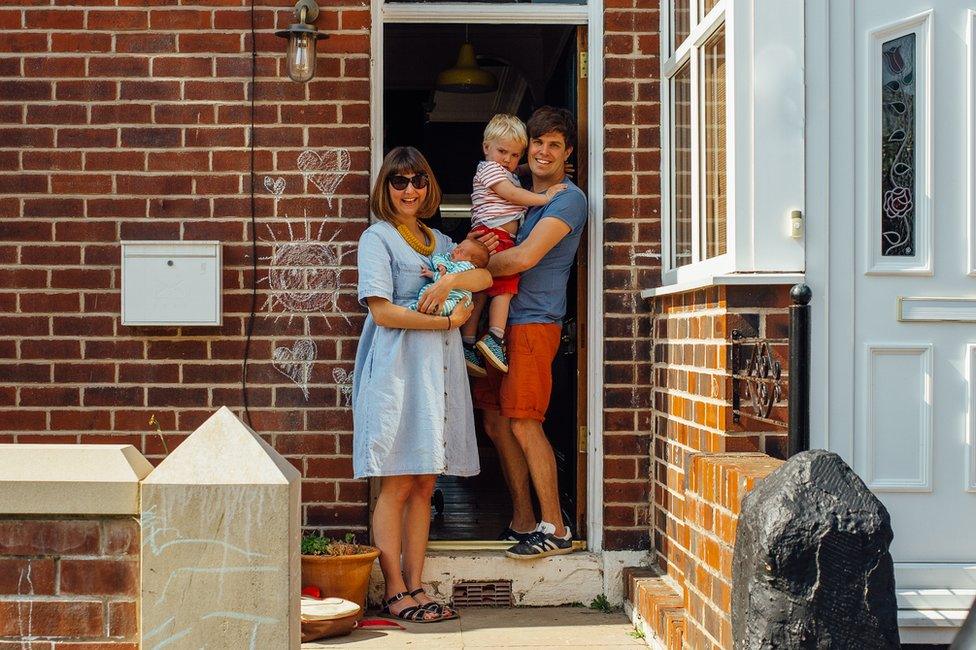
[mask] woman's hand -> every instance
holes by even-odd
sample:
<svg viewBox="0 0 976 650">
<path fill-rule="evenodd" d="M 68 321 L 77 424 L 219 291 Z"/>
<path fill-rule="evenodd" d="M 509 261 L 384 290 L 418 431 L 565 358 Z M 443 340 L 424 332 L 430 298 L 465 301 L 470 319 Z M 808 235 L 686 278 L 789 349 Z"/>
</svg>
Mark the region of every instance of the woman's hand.
<svg viewBox="0 0 976 650">
<path fill-rule="evenodd" d="M 473 302 L 461 301 L 455 308 L 449 316 L 449 318 L 451 325 L 451 329 L 462 326 L 469 318 L 473 311 Z"/>
<path fill-rule="evenodd" d="M 438 314 L 454 286 L 454 274 L 441 275 L 441 278 L 428 286 L 417 306 L 417 311 L 428 314 Z"/>
</svg>

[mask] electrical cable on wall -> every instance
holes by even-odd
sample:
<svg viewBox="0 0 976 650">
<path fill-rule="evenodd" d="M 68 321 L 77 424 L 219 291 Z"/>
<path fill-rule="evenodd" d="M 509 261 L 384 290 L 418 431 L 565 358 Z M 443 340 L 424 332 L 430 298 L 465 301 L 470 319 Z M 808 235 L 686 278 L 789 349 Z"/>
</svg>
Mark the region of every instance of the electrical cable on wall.
<svg viewBox="0 0 976 650">
<path fill-rule="evenodd" d="M 250 347 L 253 334 L 257 297 L 257 239 L 255 185 L 255 105 L 257 56 L 256 45 L 255 18 L 255 7 L 254 0 L 250 1 L 251 64 L 250 105 L 249 147 L 250 218 L 251 228 L 251 265 L 252 269 L 251 284 L 251 296 L 250 309 L 247 324 L 246 337 L 242 363 L 242 376 L 241 389 L 246 422 L 248 426 L 252 426 L 249 410 L 247 387 L 247 375 Z"/>
</svg>

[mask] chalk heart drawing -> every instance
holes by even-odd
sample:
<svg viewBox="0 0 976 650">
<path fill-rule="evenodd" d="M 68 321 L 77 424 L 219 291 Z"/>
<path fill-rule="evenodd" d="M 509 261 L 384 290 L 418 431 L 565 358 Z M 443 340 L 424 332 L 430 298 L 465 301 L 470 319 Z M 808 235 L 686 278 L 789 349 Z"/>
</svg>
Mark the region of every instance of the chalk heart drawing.
<svg viewBox="0 0 976 650">
<path fill-rule="evenodd" d="M 274 367 L 298 386 L 302 391 L 307 402 L 309 398 L 308 385 L 311 375 L 314 362 L 317 356 L 316 345 L 312 339 L 298 339 L 291 348 L 281 347 L 275 348 L 272 354 Z"/>
<path fill-rule="evenodd" d="M 264 180 L 264 185 L 266 189 L 277 197 L 280 197 L 283 193 L 285 189 L 285 181 L 283 177 L 273 178 L 265 175 Z"/>
<path fill-rule="evenodd" d="M 334 368 L 332 372 L 333 379 L 338 386 L 343 398 L 343 404 L 347 407 L 351 407 L 352 392 L 352 388 L 353 375 L 342 368 Z"/>
<path fill-rule="evenodd" d="M 306 179 L 316 186 L 327 199 L 330 209 L 337 186 L 350 170 L 351 160 L 349 153 L 343 149 L 328 149 L 320 152 L 312 150 L 306 150 L 299 155 L 297 162 L 298 167 Z"/>
</svg>

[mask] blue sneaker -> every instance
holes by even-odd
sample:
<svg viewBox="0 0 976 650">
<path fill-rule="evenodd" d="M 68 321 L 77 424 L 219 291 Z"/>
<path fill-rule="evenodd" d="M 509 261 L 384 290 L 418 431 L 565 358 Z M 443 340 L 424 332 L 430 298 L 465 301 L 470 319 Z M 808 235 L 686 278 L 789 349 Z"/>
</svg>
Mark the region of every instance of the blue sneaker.
<svg viewBox="0 0 976 650">
<path fill-rule="evenodd" d="M 475 377 L 485 377 L 487 373 L 484 361 L 473 345 L 463 344 L 463 349 L 466 367 L 469 375 Z"/>
<path fill-rule="evenodd" d="M 490 331 L 480 339 L 475 346 L 488 362 L 503 373 L 507 373 L 509 369 L 507 362 L 507 358 L 504 341 L 492 333 Z"/>
</svg>

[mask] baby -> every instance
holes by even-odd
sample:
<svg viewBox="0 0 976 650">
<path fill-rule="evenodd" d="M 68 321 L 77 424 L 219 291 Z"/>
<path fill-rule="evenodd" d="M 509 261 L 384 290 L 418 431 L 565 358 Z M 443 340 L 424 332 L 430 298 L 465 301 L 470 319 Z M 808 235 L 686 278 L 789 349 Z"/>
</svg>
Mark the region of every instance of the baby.
<svg viewBox="0 0 976 650">
<path fill-rule="evenodd" d="M 409 309 L 416 310 L 421 299 L 429 287 L 446 273 L 458 273 L 474 269 L 487 267 L 490 255 L 486 246 L 477 240 L 465 239 L 460 243 L 448 254 L 437 254 L 430 257 L 430 267 L 422 269 L 420 275 L 432 280 L 421 289 L 415 301 L 409 305 Z M 472 292 L 465 290 L 451 290 L 442 307 L 440 315 L 449 316 L 460 302 L 470 303 L 472 299 Z"/>
<path fill-rule="evenodd" d="M 563 184 L 555 184 L 542 195 L 522 188 L 515 172 L 528 143 L 526 127 L 517 117 L 506 114 L 497 114 L 491 119 L 484 132 L 483 145 L 485 160 L 479 163 L 473 180 L 472 209 L 473 233 L 483 234 L 490 231 L 499 237 L 496 253 L 513 247 L 516 233 L 528 207 L 544 205 L 567 186 Z M 518 291 L 519 275 L 495 277 L 492 287 L 474 296 L 474 309 L 471 317 L 461 328 L 466 365 L 471 376 L 484 376 L 486 372 L 483 357 L 501 372 L 508 372 L 504 338 L 511 299 Z M 488 332 L 476 342 L 477 329 L 485 303 L 489 301 Z"/>
</svg>

